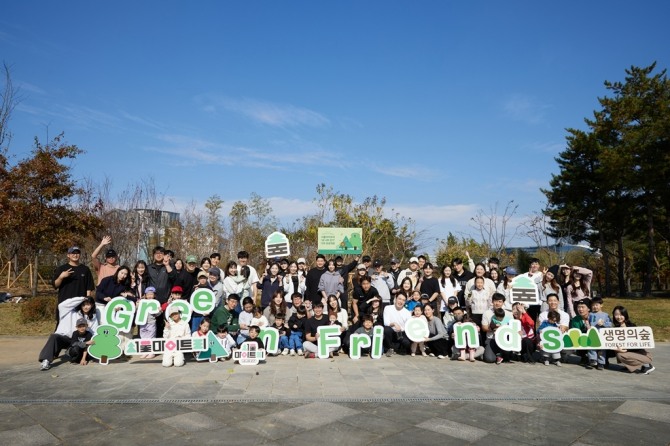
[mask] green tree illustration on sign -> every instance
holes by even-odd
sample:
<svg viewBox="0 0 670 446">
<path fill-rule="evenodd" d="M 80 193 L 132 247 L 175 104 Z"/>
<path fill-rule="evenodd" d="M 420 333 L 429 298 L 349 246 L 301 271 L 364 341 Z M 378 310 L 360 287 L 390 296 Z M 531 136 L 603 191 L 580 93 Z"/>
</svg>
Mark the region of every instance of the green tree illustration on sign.
<svg viewBox="0 0 670 446">
<path fill-rule="evenodd" d="M 101 365 L 107 365 L 109 361 L 118 358 L 122 353 L 120 346 L 121 339 L 118 336 L 118 329 L 110 325 L 102 325 L 97 327 L 96 333 L 91 340 L 95 343 L 90 346 L 88 351 L 89 355 L 99 360 Z"/>
<path fill-rule="evenodd" d="M 216 362 L 220 358 L 227 357 L 231 354 L 222 346 L 217 337 L 212 331 L 209 331 L 207 337 L 207 350 L 202 351 L 198 353 L 197 360 L 200 361 L 208 360 L 211 362 Z"/>
</svg>

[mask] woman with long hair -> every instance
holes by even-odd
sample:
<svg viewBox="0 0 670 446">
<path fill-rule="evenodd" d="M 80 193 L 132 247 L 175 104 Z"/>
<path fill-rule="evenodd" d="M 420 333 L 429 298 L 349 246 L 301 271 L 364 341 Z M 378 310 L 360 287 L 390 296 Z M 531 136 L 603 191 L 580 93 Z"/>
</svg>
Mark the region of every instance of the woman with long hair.
<svg viewBox="0 0 670 446">
<path fill-rule="evenodd" d="M 652 363 L 652 355 L 644 349 L 619 349 L 615 350 L 617 362 L 623 364 L 630 373 L 640 372 L 638 373 L 649 374 L 656 370 Z M 630 321 L 628 313 L 625 307 L 621 306 L 615 306 L 612 313 L 613 327 L 635 327 L 636 325 Z"/>
<path fill-rule="evenodd" d="M 577 267 L 573 267 L 570 277 L 570 282 L 566 289 L 567 293 L 567 299 L 569 303 L 568 310 L 572 319 L 577 315 L 576 309 L 577 303 L 582 299 L 591 297 L 590 284 L 593 276 L 593 272 L 587 268 Z"/>
</svg>

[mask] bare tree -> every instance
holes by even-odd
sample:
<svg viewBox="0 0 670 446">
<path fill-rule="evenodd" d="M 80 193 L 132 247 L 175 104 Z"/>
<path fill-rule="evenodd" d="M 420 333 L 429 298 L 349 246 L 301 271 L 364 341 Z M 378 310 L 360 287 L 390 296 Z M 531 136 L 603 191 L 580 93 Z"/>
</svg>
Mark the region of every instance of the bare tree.
<svg viewBox="0 0 670 446">
<path fill-rule="evenodd" d="M 19 89 L 13 85 L 11 77 L 11 68 L 5 63 L 3 63 L 4 81 L 4 86 L 0 92 L 0 157 L 2 157 L 2 168 L 6 162 L 5 158 L 12 136 L 8 124 L 11 118 L 12 113 L 16 106 L 20 102 Z"/>
<path fill-rule="evenodd" d="M 538 249 L 538 257 L 543 257 L 543 263 L 547 265 L 551 265 L 559 263 L 560 257 L 558 250 L 559 248 L 555 240 L 550 235 L 550 220 L 544 213 L 540 211 L 529 216 L 520 224 L 526 235 L 534 242 Z"/>
<path fill-rule="evenodd" d="M 509 243 L 516 235 L 518 231 L 518 227 L 514 227 L 513 231 L 508 227 L 518 208 L 518 205 L 512 199 L 506 205 L 501 216 L 498 209 L 499 203 L 497 202 L 489 208 L 489 214 L 482 209 L 478 210 L 475 216 L 471 218 L 471 226 L 479 232 L 483 242 L 491 248 L 492 252 L 495 256 L 500 257 Z"/>
</svg>

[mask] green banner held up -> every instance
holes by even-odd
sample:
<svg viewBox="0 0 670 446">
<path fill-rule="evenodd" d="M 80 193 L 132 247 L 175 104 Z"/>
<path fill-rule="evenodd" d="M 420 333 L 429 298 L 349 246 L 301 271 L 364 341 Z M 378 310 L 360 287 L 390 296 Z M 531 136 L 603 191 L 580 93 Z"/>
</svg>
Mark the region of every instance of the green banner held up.
<svg viewBox="0 0 670 446">
<path fill-rule="evenodd" d="M 318 228 L 318 253 L 332 255 L 343 255 L 350 254 L 357 255 L 362 254 L 362 228 Z"/>
</svg>

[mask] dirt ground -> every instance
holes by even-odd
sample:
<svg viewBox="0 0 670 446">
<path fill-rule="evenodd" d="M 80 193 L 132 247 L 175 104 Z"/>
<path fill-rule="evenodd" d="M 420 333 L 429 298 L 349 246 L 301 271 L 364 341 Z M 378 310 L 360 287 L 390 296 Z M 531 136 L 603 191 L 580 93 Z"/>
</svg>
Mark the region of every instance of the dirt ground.
<svg viewBox="0 0 670 446">
<path fill-rule="evenodd" d="M 47 336 L 0 336 L 0 362 L 0 366 L 17 365 L 34 362 L 36 365 L 38 362 L 38 356 L 40 351 L 46 342 Z"/>
</svg>

